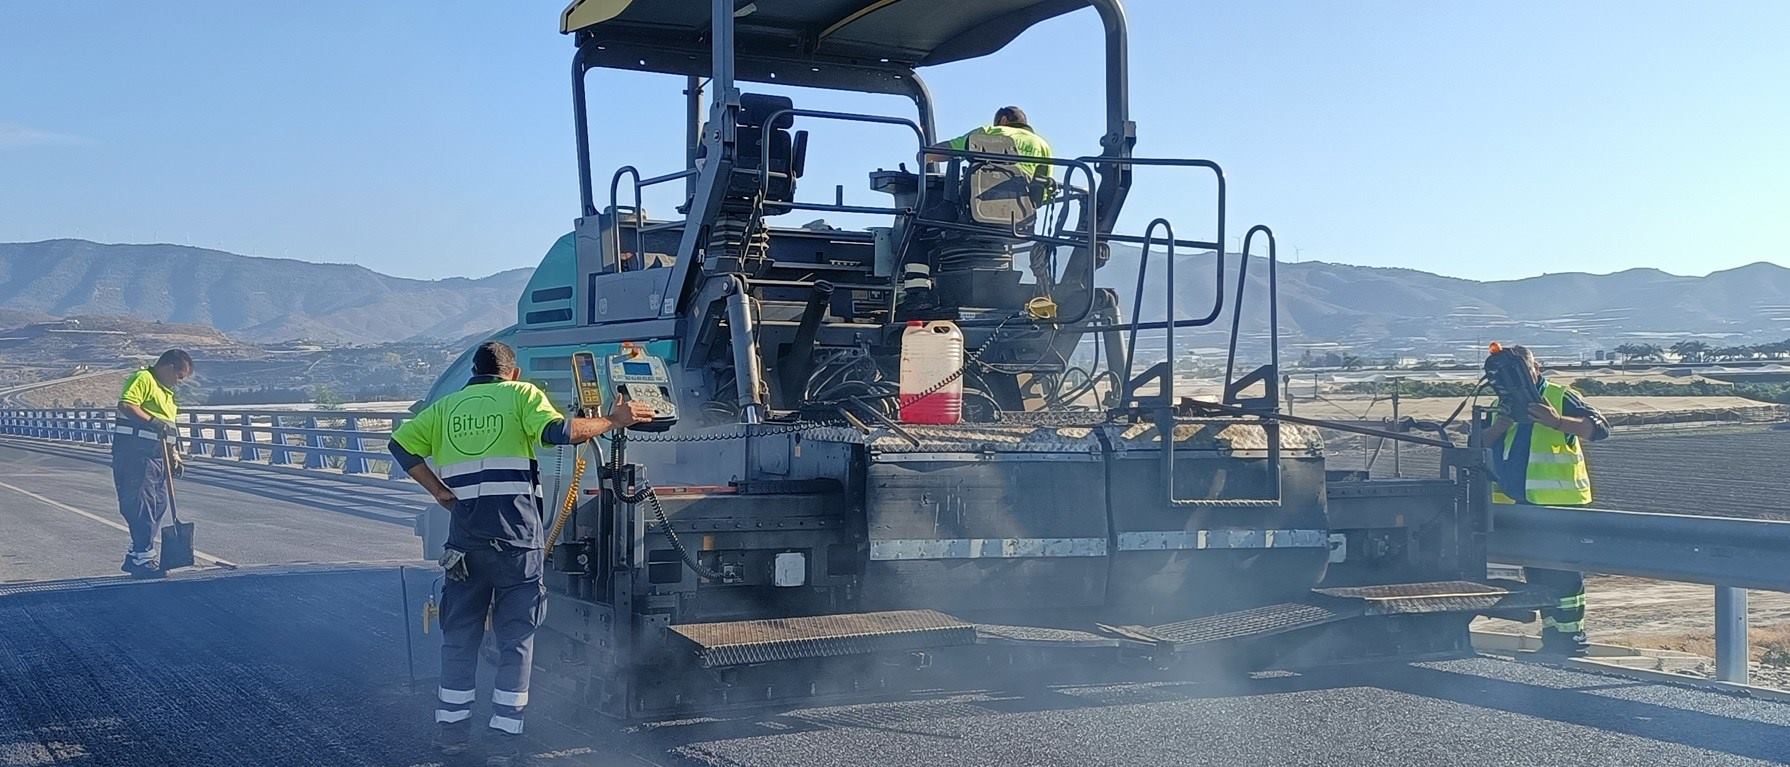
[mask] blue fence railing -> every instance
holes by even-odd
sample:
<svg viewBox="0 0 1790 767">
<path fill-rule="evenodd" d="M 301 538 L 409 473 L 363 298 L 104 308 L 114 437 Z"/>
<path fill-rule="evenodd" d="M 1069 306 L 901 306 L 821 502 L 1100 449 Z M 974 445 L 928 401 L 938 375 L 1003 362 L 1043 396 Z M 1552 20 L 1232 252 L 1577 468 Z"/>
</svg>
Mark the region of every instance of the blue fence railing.
<svg viewBox="0 0 1790 767">
<path fill-rule="evenodd" d="M 184 453 L 191 456 L 265 466 L 313 470 L 351 477 L 398 479 L 404 477 L 385 449 L 391 431 L 413 415 L 408 412 L 324 410 L 206 409 L 182 412 L 177 420 Z M 114 412 L 111 408 L 68 408 L 60 409 L 0 409 L 0 435 L 102 445 L 111 444 Z"/>
</svg>

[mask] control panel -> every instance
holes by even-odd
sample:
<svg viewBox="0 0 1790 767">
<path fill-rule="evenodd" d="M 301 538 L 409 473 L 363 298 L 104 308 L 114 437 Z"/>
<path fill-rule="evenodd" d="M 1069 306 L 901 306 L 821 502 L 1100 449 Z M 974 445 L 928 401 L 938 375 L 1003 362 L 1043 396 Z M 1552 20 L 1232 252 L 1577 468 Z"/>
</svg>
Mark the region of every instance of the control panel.
<svg viewBox="0 0 1790 767">
<path fill-rule="evenodd" d="M 595 356 L 592 352 L 578 352 L 573 355 L 572 366 L 574 377 L 576 401 L 575 406 L 580 412 L 580 416 L 589 417 L 602 415 L 607 397 L 603 382 L 599 374 Z"/>
<path fill-rule="evenodd" d="M 648 404 L 654 410 L 654 421 L 630 427 L 638 431 L 664 431 L 676 424 L 678 415 L 673 386 L 668 367 L 662 358 L 644 352 L 636 347 L 622 353 L 606 356 L 599 367 L 597 356 L 590 352 L 578 352 L 573 355 L 573 370 L 579 407 L 600 415 L 606 411 L 609 392 L 622 392 L 628 399 Z"/>
</svg>

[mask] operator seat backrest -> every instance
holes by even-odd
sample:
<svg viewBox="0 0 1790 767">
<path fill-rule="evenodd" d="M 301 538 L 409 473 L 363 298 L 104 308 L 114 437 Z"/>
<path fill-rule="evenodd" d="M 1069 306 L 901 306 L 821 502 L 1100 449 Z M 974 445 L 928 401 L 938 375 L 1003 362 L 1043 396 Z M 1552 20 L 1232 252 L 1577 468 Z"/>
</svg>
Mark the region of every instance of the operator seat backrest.
<svg viewBox="0 0 1790 767">
<path fill-rule="evenodd" d="M 975 223 L 1002 227 L 1015 226 L 1024 233 L 1033 227 L 1037 210 L 1032 177 L 1012 161 L 971 161 L 966 175 L 964 195 L 969 219 Z M 979 131 L 971 133 L 966 139 L 966 149 L 977 152 L 1018 155 L 1013 137 Z"/>
<path fill-rule="evenodd" d="M 729 183 L 727 197 L 750 200 L 758 188 L 758 171 L 766 141 L 769 147 L 768 184 L 765 214 L 770 215 L 788 212 L 789 207 L 770 204 L 793 202 L 796 180 L 801 174 L 806 146 L 806 131 L 800 132 L 793 138 L 789 129 L 793 124 L 793 116 L 786 114 L 775 117 L 768 132 L 763 128 L 776 112 L 792 108 L 793 102 L 789 97 L 764 94 L 742 93 L 735 172 Z"/>
</svg>

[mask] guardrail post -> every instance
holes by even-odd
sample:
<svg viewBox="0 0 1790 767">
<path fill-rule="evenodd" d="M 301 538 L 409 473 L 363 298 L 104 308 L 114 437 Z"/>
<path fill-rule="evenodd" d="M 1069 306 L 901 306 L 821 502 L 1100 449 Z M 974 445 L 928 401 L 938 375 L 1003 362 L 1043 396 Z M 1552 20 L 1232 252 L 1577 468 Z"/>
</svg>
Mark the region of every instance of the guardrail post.
<svg viewBox="0 0 1790 767">
<path fill-rule="evenodd" d="M 205 421 L 200 413 L 195 412 L 189 414 L 191 429 L 191 438 L 188 445 L 188 453 L 195 456 L 209 456 L 213 454 L 213 445 L 206 435 Z"/>
<path fill-rule="evenodd" d="M 361 431 L 359 418 L 354 416 L 346 417 L 345 429 L 351 433 L 347 440 L 347 448 L 354 452 L 344 461 L 343 470 L 344 474 L 363 474 L 368 472 L 368 462 L 365 457 L 359 454 L 364 448 L 363 442 L 360 436 Z"/>
<path fill-rule="evenodd" d="M 245 413 L 240 415 L 239 439 L 243 444 L 240 455 L 241 460 L 246 461 L 257 462 L 261 460 L 261 452 L 252 421 L 253 415 Z"/>
<path fill-rule="evenodd" d="M 312 449 L 305 451 L 305 469 L 319 469 L 325 467 L 325 457 L 318 449 L 324 447 L 322 438 L 317 432 L 320 427 L 319 419 L 314 415 L 306 418 L 306 427 L 308 431 L 305 441 L 305 445 Z"/>
<path fill-rule="evenodd" d="M 395 459 L 386 461 L 387 469 L 387 475 L 389 479 L 399 479 L 406 478 L 407 474 Z M 399 418 L 393 418 L 389 423 L 391 433 L 396 433 L 399 428 L 405 421 Z"/>
<path fill-rule="evenodd" d="M 1749 683 L 1750 643 L 1748 633 L 1748 620 L 1747 593 L 1745 589 L 1727 586 L 1717 586 L 1715 590 L 1715 617 L 1716 671 L 1717 678 L 1722 681 L 1744 684 Z"/>
<path fill-rule="evenodd" d="M 211 457 L 227 458 L 232 456 L 233 452 L 228 442 L 229 436 L 225 425 L 225 415 L 221 413 L 211 413 L 210 442 L 207 447 L 208 453 Z"/>
<path fill-rule="evenodd" d="M 290 454 L 281 416 L 277 414 L 270 414 L 271 445 L 269 463 L 275 465 L 290 465 Z"/>
</svg>

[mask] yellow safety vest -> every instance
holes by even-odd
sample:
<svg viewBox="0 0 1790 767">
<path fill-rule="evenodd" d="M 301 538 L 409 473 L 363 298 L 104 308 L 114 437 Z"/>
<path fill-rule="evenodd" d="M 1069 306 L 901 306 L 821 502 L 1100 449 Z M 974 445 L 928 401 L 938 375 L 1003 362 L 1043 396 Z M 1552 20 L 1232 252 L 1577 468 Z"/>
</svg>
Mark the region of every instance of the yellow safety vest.
<svg viewBox="0 0 1790 767">
<path fill-rule="evenodd" d="M 1588 506 L 1593 499 L 1587 464 L 1582 451 L 1581 440 L 1558 430 L 1535 424 L 1530 430 L 1529 452 L 1524 487 L 1526 497 L 1523 502 L 1536 505 L 1563 506 Z M 1567 388 L 1548 381 L 1543 388 L 1543 399 L 1558 412 L 1563 412 Z M 1520 428 L 1512 427 L 1504 436 L 1500 449 L 1502 458 L 1509 458 Z M 1494 487 L 1492 497 L 1494 503 L 1512 504 L 1517 502 L 1503 492 L 1501 488 Z"/>
<path fill-rule="evenodd" d="M 1052 149 L 1049 143 L 1041 136 L 1029 129 L 1016 126 L 1003 126 L 989 125 L 977 129 L 949 141 L 948 145 L 951 149 L 961 151 L 966 150 L 969 137 L 978 132 L 991 135 L 1010 137 L 1014 142 L 1015 151 L 1021 156 L 1048 159 L 1052 157 Z M 1043 163 L 1015 162 L 1015 167 L 1021 172 L 1035 178 L 1043 178 L 1050 176 L 1051 166 Z"/>
</svg>

